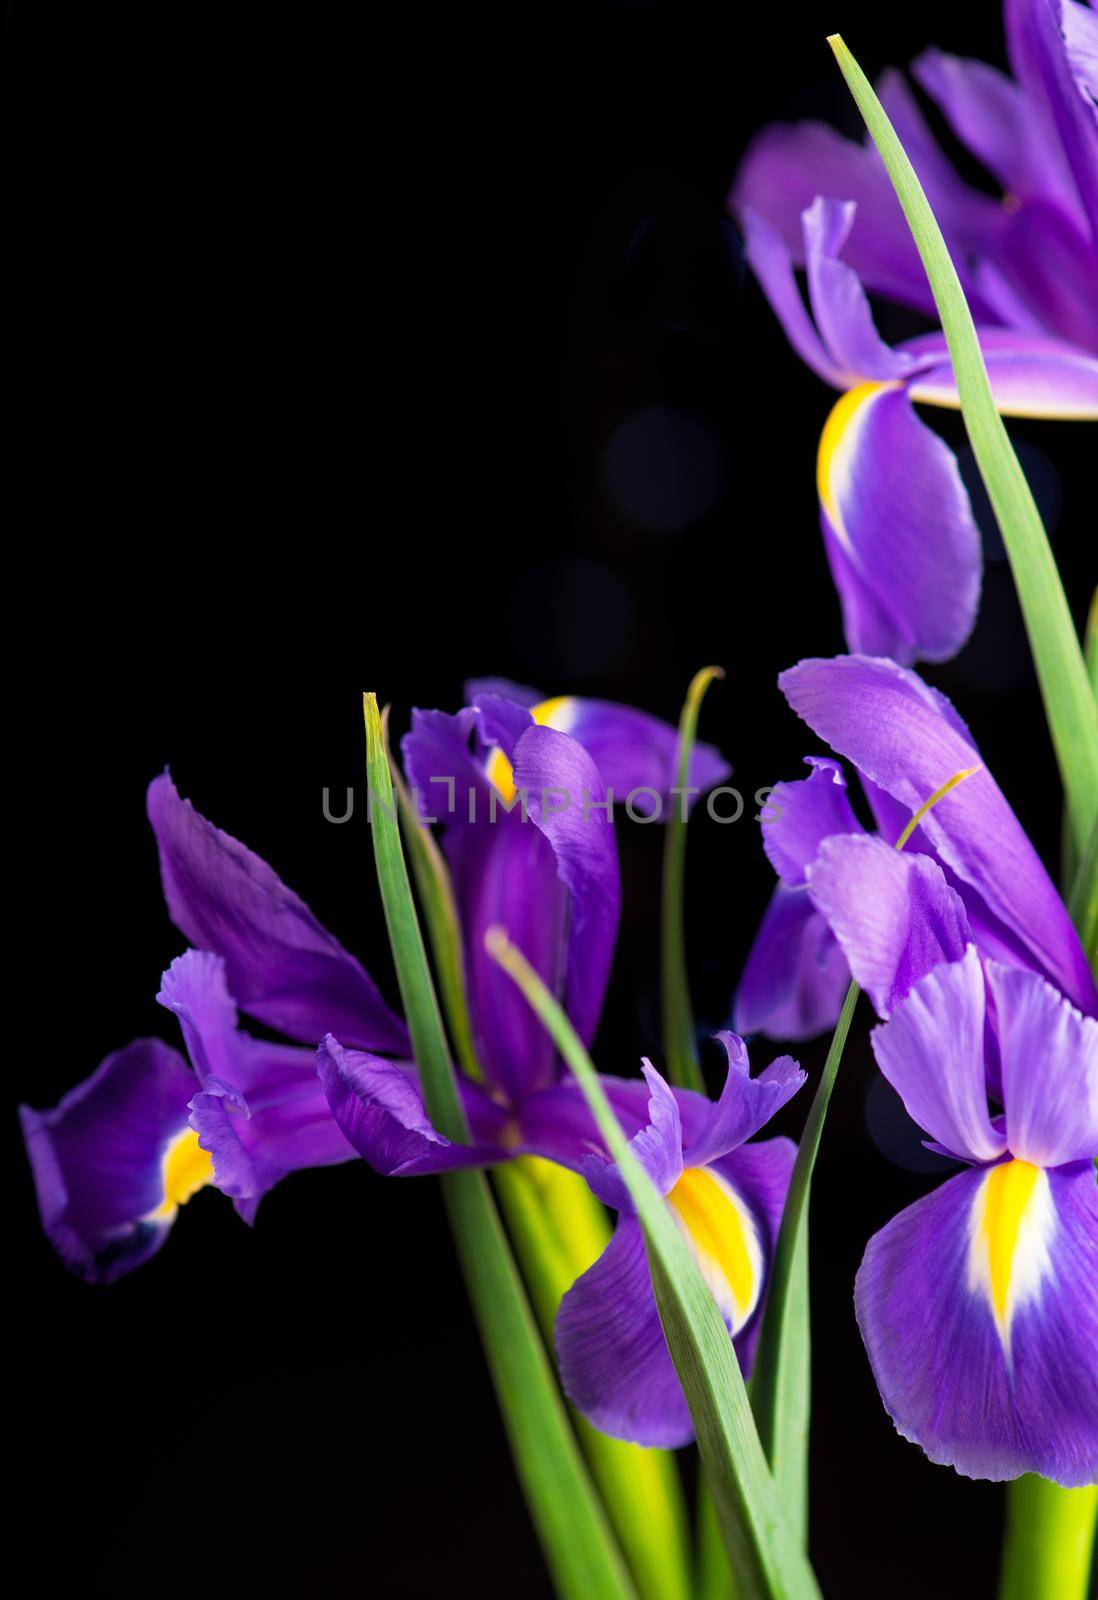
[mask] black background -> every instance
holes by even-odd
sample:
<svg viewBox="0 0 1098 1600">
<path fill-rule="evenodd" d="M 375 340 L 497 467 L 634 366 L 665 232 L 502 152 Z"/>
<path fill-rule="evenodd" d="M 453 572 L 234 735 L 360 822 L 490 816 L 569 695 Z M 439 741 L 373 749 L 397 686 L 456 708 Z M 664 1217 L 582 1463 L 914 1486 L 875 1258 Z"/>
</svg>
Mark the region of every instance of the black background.
<svg viewBox="0 0 1098 1600">
<path fill-rule="evenodd" d="M 361 783 L 360 690 L 375 687 L 403 726 L 411 704 L 456 707 L 464 675 L 497 671 L 544 688 L 619 697 L 674 719 L 691 672 L 710 660 L 727 667 L 703 714 L 745 794 L 796 771 L 813 742 L 778 696 L 775 673 L 799 657 L 844 647 L 816 525 L 813 454 L 830 395 L 795 359 L 741 261 L 722 203 L 746 139 L 767 120 L 817 115 L 858 132 L 823 36 L 838 26 L 871 72 L 933 43 L 1000 61 L 995 6 L 862 7 L 847 3 L 793 7 L 651 4 L 338 11 L 158 7 L 132 20 L 102 8 L 22 34 L 16 105 L 17 331 L 27 352 L 12 453 L 27 473 L 14 623 L 27 629 L 7 697 L 21 751 L 14 851 L 32 882 L 18 925 L 32 994 L 8 993 L 17 1097 L 46 1106 L 134 1034 L 172 1031 L 154 1000 L 160 971 L 183 945 L 163 913 L 143 788 L 166 763 L 202 811 L 266 856 L 393 993 L 363 815 L 337 829 L 321 818 L 321 788 Z M 548 1590 L 513 1474 L 432 1182 L 381 1180 L 362 1164 L 292 1177 L 266 1200 L 251 1233 L 213 1191 L 196 1198 L 153 1263 L 107 1291 L 69 1279 L 41 1237 L 22 1154 L 14 1138 L 17 1353 L 8 1371 L 28 1411 L 18 1462 L 24 1534 L 42 1579 L 105 1594 L 426 1594 L 466 1583 L 491 1597 Z M 851 1283 L 867 1235 L 937 1180 L 890 1161 L 866 1128 L 871 1070 L 862 1016 L 843 1066 L 818 1170 L 814 1232 L 815 1400 L 812 1552 L 829 1595 L 993 1594 L 1001 1492 L 932 1466 L 895 1435 L 876 1397 L 852 1316 Z M 1000 781 L 1055 871 L 1059 792 L 1008 571 L 993 558 L 975 640 L 951 666 L 927 673 L 959 701 Z M 689 954 L 700 1026 L 719 1027 L 771 884 L 754 825 L 697 821 L 690 840 Z M 622 826 L 626 914 L 597 1059 L 620 1073 L 657 1046 L 658 829 Z M 1028 423 L 1012 426 L 1044 504 L 1077 617 L 1086 603 L 1087 429 Z M 882 313 L 890 337 L 915 331 L 911 318 Z M 780 1125 L 795 1134 L 806 1106 L 794 1103 Z M 824 1046 L 799 1052 L 814 1077 Z"/>
</svg>

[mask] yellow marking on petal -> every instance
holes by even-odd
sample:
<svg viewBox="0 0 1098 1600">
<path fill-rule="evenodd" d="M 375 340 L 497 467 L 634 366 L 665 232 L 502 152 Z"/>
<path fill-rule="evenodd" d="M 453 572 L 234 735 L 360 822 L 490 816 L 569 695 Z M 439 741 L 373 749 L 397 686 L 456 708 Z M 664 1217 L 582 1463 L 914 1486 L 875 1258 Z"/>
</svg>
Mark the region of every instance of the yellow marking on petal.
<svg viewBox="0 0 1098 1600">
<path fill-rule="evenodd" d="M 856 386 L 840 396 L 829 415 L 822 431 L 817 456 L 817 483 L 819 498 L 837 533 L 843 533 L 841 518 L 837 503 L 836 478 L 844 463 L 844 447 L 849 441 L 852 427 L 864 406 L 883 390 L 899 387 L 898 380 L 884 381 L 867 381 Z"/>
<path fill-rule="evenodd" d="M 164 1200 L 149 1216 L 148 1220 L 161 1221 L 171 1220 L 179 1206 L 185 1204 L 203 1187 L 213 1182 L 213 1163 L 211 1154 L 199 1145 L 197 1133 L 188 1127 L 170 1143 L 163 1159 Z"/>
<path fill-rule="evenodd" d="M 971 1282 L 986 1293 L 1005 1349 L 1009 1352 L 1011 1319 L 1020 1300 L 1034 1293 L 1048 1270 L 1047 1237 L 1052 1218 L 1048 1180 L 1040 1167 L 1020 1159 L 1012 1159 L 990 1169 L 976 1197 L 970 1262 Z"/>
<path fill-rule="evenodd" d="M 568 732 L 573 724 L 575 715 L 575 701 L 573 696 L 556 696 L 545 700 L 530 708 L 530 714 L 535 724 L 551 727 L 561 732 Z M 512 762 L 497 745 L 491 752 L 486 762 L 486 775 L 489 781 L 496 789 L 505 803 L 510 804 L 517 796 Z"/>
<path fill-rule="evenodd" d="M 685 1169 L 667 1197 L 720 1307 L 735 1332 L 744 1325 L 757 1303 L 761 1282 L 762 1257 L 757 1234 L 747 1209 L 731 1186 L 706 1167 Z"/>
</svg>

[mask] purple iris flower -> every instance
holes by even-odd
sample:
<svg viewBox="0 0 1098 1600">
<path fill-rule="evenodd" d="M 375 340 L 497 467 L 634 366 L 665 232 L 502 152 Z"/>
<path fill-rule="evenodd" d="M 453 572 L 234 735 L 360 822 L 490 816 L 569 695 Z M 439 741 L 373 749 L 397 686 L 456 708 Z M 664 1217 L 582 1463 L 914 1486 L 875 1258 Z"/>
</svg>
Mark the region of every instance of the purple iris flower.
<svg viewBox="0 0 1098 1600">
<path fill-rule="evenodd" d="M 736 999 L 735 1019 L 738 1030 L 797 1040 L 834 1025 L 851 970 L 885 1018 L 917 977 L 937 960 L 958 959 L 970 937 L 984 956 L 1043 975 L 1084 1014 L 1098 1015 L 1098 992 L 1082 945 L 1053 883 L 952 704 L 913 672 L 890 661 L 852 656 L 801 662 L 778 679 L 790 705 L 859 775 L 880 834 L 863 830 L 850 804 L 841 767 L 829 758 L 810 758 L 811 776 L 773 789 L 762 822 L 764 846 L 780 880 L 744 969 Z M 915 812 L 956 772 L 978 768 L 922 819 L 901 854 L 892 848 Z"/>
<path fill-rule="evenodd" d="M 900 1434 L 921 1446 L 930 1458 L 968 1476 L 1001 1480 L 1033 1471 L 1068 1487 L 1092 1483 L 1098 1476 L 1098 1209 L 1093 1160 L 1098 1151 L 1098 1022 L 1083 1016 L 1037 972 L 981 959 L 971 944 L 960 959 L 938 964 L 915 982 L 888 1022 L 873 1031 L 876 1062 L 939 1151 L 965 1162 L 967 1169 L 898 1215 L 869 1241 L 855 1285 L 856 1314 L 881 1396 Z M 988 1113 L 985 1050 L 990 1012 L 994 1014 L 1002 1116 Z"/>
<path fill-rule="evenodd" d="M 731 199 L 743 226 L 749 260 L 794 349 L 819 376 L 842 392 L 822 432 L 817 465 L 822 531 L 851 650 L 900 660 L 946 660 L 962 647 L 975 621 L 981 571 L 979 534 L 953 453 L 917 416 L 912 402 L 955 408 L 959 402 L 944 337 L 937 330 L 889 348 L 876 333 L 866 289 L 935 315 L 929 286 L 888 176 L 870 141 L 860 146 L 815 123 L 766 128 L 747 151 Z M 913 67 L 916 79 L 1005 190 L 1001 203 L 966 186 L 945 162 L 903 77 L 888 73 L 878 90 L 919 174 L 965 284 L 998 408 L 1007 416 L 1098 418 L 1098 311 L 1093 287 L 1098 275 L 1098 17 L 1072 0 L 1007 0 L 1007 31 L 1015 80 L 982 64 L 928 51 Z M 804 305 L 793 268 L 805 270 L 811 314 Z"/>
<path fill-rule="evenodd" d="M 148 803 L 169 914 L 194 948 L 171 965 L 158 998 L 181 1025 L 189 1060 L 159 1040 L 139 1040 L 116 1054 L 50 1111 L 21 1110 L 45 1231 L 67 1264 L 89 1280 L 108 1281 L 142 1263 L 163 1243 L 181 1205 L 207 1184 L 223 1189 L 250 1223 L 263 1193 L 288 1172 L 354 1156 L 332 1113 L 316 1065 L 315 1045 L 330 1034 L 378 1062 L 380 1099 L 417 1099 L 408 1032 L 364 969 L 263 860 L 201 816 L 164 775 L 150 785 Z M 531 784 L 530 823 L 503 811 L 494 825 L 483 809 L 480 824 L 456 823 L 451 843 L 468 943 L 472 1008 L 489 1084 L 462 1086 L 499 1132 L 529 1086 L 550 1084 L 558 1069 L 542 1038 L 516 1016 L 510 1039 L 493 1012 L 495 992 L 477 934 L 483 921 L 501 921 L 566 1003 L 588 1039 L 597 1020 L 615 937 L 620 889 L 612 827 L 606 813 L 593 809 L 591 827 L 581 827 L 585 787 L 594 803 L 604 796 L 603 781 L 582 744 L 547 725 L 551 717 L 584 729 L 622 789 L 650 784 L 662 805 L 675 771 L 676 730 L 627 708 L 567 699 L 529 708 L 498 695 L 455 719 L 417 712 L 418 745 L 431 777 L 452 771 L 430 760 L 429 739 L 440 726 L 465 728 L 476 744 L 459 755 L 451 738 L 441 751 L 459 782 L 501 799 L 502 761 L 514 757 L 518 779 Z M 728 771 L 714 749 L 700 747 L 690 782 L 705 788 Z M 260 1041 L 237 1027 L 237 1007 L 297 1044 Z M 575 789 L 575 816 L 560 812 L 560 788 Z M 516 749 L 523 728 L 541 743 L 528 756 Z"/>
</svg>

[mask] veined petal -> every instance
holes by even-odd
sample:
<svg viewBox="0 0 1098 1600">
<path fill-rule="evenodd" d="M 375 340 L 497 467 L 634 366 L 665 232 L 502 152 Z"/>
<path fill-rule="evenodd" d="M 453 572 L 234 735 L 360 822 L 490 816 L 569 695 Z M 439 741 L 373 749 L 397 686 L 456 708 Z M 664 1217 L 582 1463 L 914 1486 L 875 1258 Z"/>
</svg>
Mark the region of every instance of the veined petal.
<svg viewBox="0 0 1098 1600">
<path fill-rule="evenodd" d="M 778 682 L 790 705 L 818 735 L 913 815 L 948 778 L 963 769 L 980 765 L 980 755 L 949 701 L 893 661 L 851 656 L 803 662 L 781 675 Z M 924 817 L 917 832 L 967 889 L 964 900 L 973 919 L 972 895 L 979 898 L 1015 938 L 1020 952 L 1088 1015 L 1098 1010 L 1098 992 L 1077 934 L 1044 867 L 990 773 L 984 767 L 959 785 Z"/>
<path fill-rule="evenodd" d="M 741 1146 L 764 1126 L 804 1083 L 807 1076 L 792 1057 L 782 1056 L 773 1061 L 755 1078 L 751 1078 L 748 1051 L 741 1037 L 729 1031 L 723 1031 L 718 1036 L 729 1058 L 726 1079 L 719 1100 L 712 1106 L 705 1124 L 686 1150 L 684 1158 L 690 1167 L 700 1167 L 716 1161 Z"/>
<path fill-rule="evenodd" d="M 332 1115 L 351 1146 L 376 1170 L 385 1175 L 420 1175 L 492 1164 L 520 1152 L 507 1141 L 508 1120 L 506 1114 L 466 1080 L 459 1081 L 473 1142 L 467 1145 L 454 1144 L 435 1130 L 426 1112 L 413 1069 L 345 1048 L 330 1035 L 317 1050 L 317 1072 Z"/>
<path fill-rule="evenodd" d="M 736 1031 L 745 1036 L 760 1033 L 769 1038 L 796 1041 L 812 1038 L 834 1027 L 851 977 L 846 959 L 827 923 L 817 912 L 805 889 L 792 889 L 778 883 L 751 948 L 735 995 L 734 1014 Z"/>
<path fill-rule="evenodd" d="M 603 1254 L 563 1297 L 555 1326 L 555 1343 L 563 1388 L 572 1403 L 602 1432 L 646 1446 L 673 1448 L 688 1444 L 694 1436 L 690 1412 L 666 1343 L 652 1287 L 641 1226 L 634 1216 L 622 1215 Z"/>
<path fill-rule="evenodd" d="M 1098 359 L 1084 350 L 1051 338 L 983 327 L 978 334 L 997 408 L 1005 415 L 1072 420 L 1098 420 Z M 959 402 L 953 370 L 940 332 L 910 341 L 905 347 L 919 363 L 919 374 L 909 381 L 908 392 L 915 401 L 958 409 Z"/>
<path fill-rule="evenodd" d="M 845 637 L 853 650 L 890 656 L 899 661 L 948 659 L 962 647 L 974 624 L 979 597 L 982 565 L 979 534 L 953 452 L 916 415 L 906 391 L 894 384 L 864 383 L 839 399 L 825 424 L 818 451 L 817 476 L 826 549 L 843 610 Z"/>
<path fill-rule="evenodd" d="M 158 1001 L 178 1018 L 200 1086 L 191 1103 L 191 1126 L 213 1159 L 213 1180 L 234 1199 L 241 1214 L 250 1222 L 264 1193 L 291 1171 L 341 1162 L 355 1154 L 332 1117 L 316 1073 L 313 1051 L 260 1040 L 238 1030 L 236 1009 L 227 987 L 225 961 L 206 952 L 190 951 L 172 963 L 163 976 Z"/>
<path fill-rule="evenodd" d="M 939 963 L 960 960 L 972 938 L 961 896 L 949 887 L 939 866 L 930 856 L 900 852 L 877 837 L 858 832 L 824 840 L 809 870 L 809 897 L 840 943 L 855 979 L 869 995 L 880 1017 L 888 1017 L 918 979 Z"/>
<path fill-rule="evenodd" d="M 779 783 L 770 790 L 761 818 L 764 851 L 782 882 L 792 887 L 805 885 L 808 868 L 816 858 L 823 840 L 833 835 L 864 832 L 848 800 L 845 777 L 839 764 L 826 758 L 806 757 L 806 764 L 813 768 L 808 779 Z"/>
<path fill-rule="evenodd" d="M 962 1159 L 980 1162 L 995 1161 L 1008 1148 L 1005 1134 L 993 1126 L 988 1112 L 984 1060 L 985 998 L 983 974 L 976 948 L 970 944 L 961 960 L 939 965 L 916 982 L 889 1022 L 872 1030 L 871 1043 L 879 1068 L 901 1097 L 910 1116 L 945 1149 Z"/>
<path fill-rule="evenodd" d="M 153 781 L 148 792 L 148 813 L 158 844 L 164 893 L 172 920 L 193 945 L 224 957 L 232 990 L 243 1010 L 271 1027 L 313 1045 L 329 1028 L 368 1048 L 397 1053 L 408 1051 L 408 1039 L 403 1023 L 390 1009 L 364 969 L 317 920 L 310 910 L 259 857 L 197 813 L 189 801 L 181 800 L 167 773 Z"/>
<path fill-rule="evenodd" d="M 34 1178 L 43 1228 L 67 1267 L 90 1282 L 109 1282 L 143 1263 L 163 1244 L 180 1206 L 211 1179 L 213 1170 L 188 1125 L 188 1103 L 197 1086 L 194 1075 L 179 1054 L 158 1039 L 139 1039 L 105 1059 L 92 1075 L 47 1112 L 20 1107 L 22 1127 Z"/>
<path fill-rule="evenodd" d="M 962 1173 L 903 1212 L 870 1240 L 855 1285 L 857 1318 L 883 1402 L 901 1434 L 921 1446 L 933 1462 L 952 1465 L 965 1476 L 1003 1480 L 1033 1471 L 1068 1487 L 1090 1483 L 1098 1476 L 1098 1371 L 1092 1354 L 1098 1346 L 1098 1197 L 1090 1164 L 1045 1171 L 1012 1162 Z"/>
<path fill-rule="evenodd" d="M 646 1125 L 630 1139 L 630 1149 L 659 1191 L 666 1195 L 675 1185 L 683 1171 L 682 1126 L 680 1113 L 674 1092 L 650 1062 L 646 1060 L 642 1063 L 642 1071 L 649 1090 Z M 633 1209 L 633 1203 L 616 1164 L 601 1155 L 592 1155 L 582 1163 L 581 1170 L 593 1192 L 606 1204 L 621 1212 L 630 1213 Z"/>
<path fill-rule="evenodd" d="M 985 973 L 994 1005 L 1001 1060 L 1003 1102 L 1006 1114 L 1006 1132 L 1011 1152 L 1027 1161 L 1048 1167 L 1098 1157 L 1098 1021 L 1082 1015 L 1044 979 L 1031 972 L 988 961 Z"/>
</svg>

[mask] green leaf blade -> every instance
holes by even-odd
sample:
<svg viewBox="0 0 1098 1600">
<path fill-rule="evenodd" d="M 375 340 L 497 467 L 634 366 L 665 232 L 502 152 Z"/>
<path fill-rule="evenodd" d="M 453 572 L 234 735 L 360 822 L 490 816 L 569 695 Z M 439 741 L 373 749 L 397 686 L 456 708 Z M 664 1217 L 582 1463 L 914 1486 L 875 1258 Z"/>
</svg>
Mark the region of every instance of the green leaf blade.
<svg viewBox="0 0 1098 1600">
<path fill-rule="evenodd" d="M 556 1042 L 586 1100 L 601 1134 L 629 1192 L 644 1232 L 655 1293 L 668 1345 L 687 1398 L 716 1514 L 745 1600 L 816 1600 L 819 1591 L 806 1557 L 793 1538 L 760 1445 L 743 1379 L 722 1317 L 694 1259 L 664 1201 L 633 1154 L 583 1046 L 563 1011 L 522 955 L 498 928 L 488 934 L 488 950 L 513 978 Z"/>
<path fill-rule="evenodd" d="M 464 1171 L 444 1175 L 441 1182 L 449 1219 L 519 1477 L 557 1592 L 568 1600 L 636 1600 L 636 1593 L 578 1448 L 486 1178 L 480 1172 Z M 372 829 L 378 877 L 397 975 L 428 1114 L 438 1129 L 458 1141 L 468 1138 L 402 852 L 388 756 L 375 696 L 367 695 L 364 700 Z"/>
</svg>

